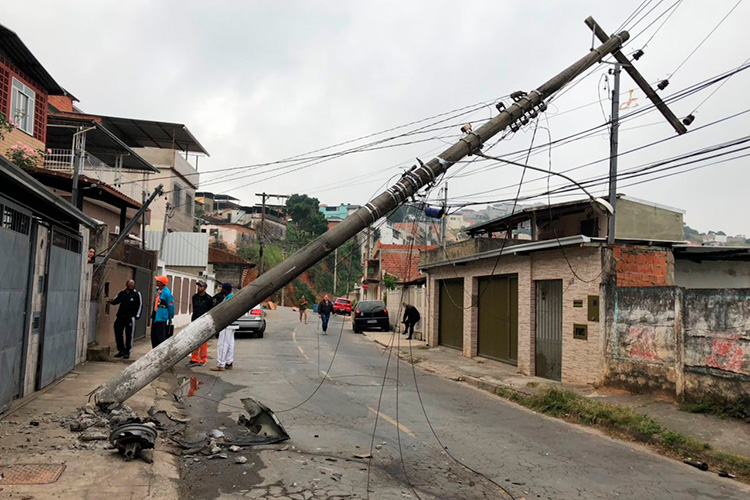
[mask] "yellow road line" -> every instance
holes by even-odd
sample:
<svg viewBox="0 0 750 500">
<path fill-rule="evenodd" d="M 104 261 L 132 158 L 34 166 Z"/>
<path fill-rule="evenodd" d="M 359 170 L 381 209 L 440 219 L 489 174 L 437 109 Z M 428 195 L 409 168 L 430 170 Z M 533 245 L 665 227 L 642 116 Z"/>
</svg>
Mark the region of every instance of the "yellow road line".
<svg viewBox="0 0 750 500">
<path fill-rule="evenodd" d="M 403 432 L 411 436 L 412 437 L 416 438 L 416 435 L 408 428 L 402 424 L 397 422 L 392 418 L 368 406 L 368 410 L 377 415 L 384 420 L 389 423 L 399 428 Z"/>
<path fill-rule="evenodd" d="M 303 349 L 299 346 L 297 346 L 298 349 L 301 354 L 307 359 L 309 359 L 309 358 L 305 353 Z"/>
</svg>

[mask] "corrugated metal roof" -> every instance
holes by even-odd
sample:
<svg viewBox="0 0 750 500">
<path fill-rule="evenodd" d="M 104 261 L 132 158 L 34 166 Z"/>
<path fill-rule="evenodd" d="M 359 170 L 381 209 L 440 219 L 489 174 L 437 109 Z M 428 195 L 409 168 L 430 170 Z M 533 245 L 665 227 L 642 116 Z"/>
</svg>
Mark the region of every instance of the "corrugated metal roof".
<svg viewBox="0 0 750 500">
<path fill-rule="evenodd" d="M 163 255 L 158 256 L 160 260 L 164 261 L 167 266 L 178 266 L 205 267 L 208 263 L 208 259 L 209 237 L 208 233 L 178 232 L 168 232 L 165 239 Z M 146 248 L 149 250 L 159 250 L 162 232 L 160 231 L 146 231 Z"/>
</svg>

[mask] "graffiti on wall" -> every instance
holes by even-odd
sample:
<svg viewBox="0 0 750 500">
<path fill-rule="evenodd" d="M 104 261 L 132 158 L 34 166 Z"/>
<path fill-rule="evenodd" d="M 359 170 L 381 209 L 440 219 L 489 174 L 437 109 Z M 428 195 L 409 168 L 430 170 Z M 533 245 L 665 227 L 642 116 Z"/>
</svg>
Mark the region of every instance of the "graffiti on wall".
<svg viewBox="0 0 750 500">
<path fill-rule="evenodd" d="M 656 346 L 656 334 L 654 326 L 648 325 L 632 325 L 628 327 L 626 340 L 624 338 L 625 350 L 629 358 L 654 361 L 659 359 L 658 352 Z"/>
<path fill-rule="evenodd" d="M 711 352 L 706 356 L 705 361 L 707 366 L 723 370 L 741 373 L 742 369 L 744 354 L 742 347 L 737 336 L 723 339 L 713 339 L 711 346 Z"/>
</svg>

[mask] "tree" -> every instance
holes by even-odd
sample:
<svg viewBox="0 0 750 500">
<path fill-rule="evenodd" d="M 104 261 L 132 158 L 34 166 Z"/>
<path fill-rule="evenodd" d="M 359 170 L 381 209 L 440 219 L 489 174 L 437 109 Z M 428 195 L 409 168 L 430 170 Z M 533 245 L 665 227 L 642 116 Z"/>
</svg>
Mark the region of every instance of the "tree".
<svg viewBox="0 0 750 500">
<path fill-rule="evenodd" d="M 304 194 L 294 194 L 287 199 L 286 205 L 287 212 L 291 219 L 287 232 L 287 239 L 295 243 L 305 244 L 325 232 L 328 228 L 326 219 L 319 210 L 319 200 Z"/>
</svg>

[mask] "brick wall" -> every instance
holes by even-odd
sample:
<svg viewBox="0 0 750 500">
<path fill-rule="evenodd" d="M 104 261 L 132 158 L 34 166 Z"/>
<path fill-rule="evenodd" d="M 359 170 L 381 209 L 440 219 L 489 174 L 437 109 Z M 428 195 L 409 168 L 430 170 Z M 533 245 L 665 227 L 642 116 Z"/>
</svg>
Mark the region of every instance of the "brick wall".
<svg viewBox="0 0 750 500">
<path fill-rule="evenodd" d="M 668 286 L 674 285 L 674 259 L 671 251 L 632 246 L 614 246 L 612 250 L 615 266 L 617 285 L 621 287 Z"/>
<path fill-rule="evenodd" d="M 594 383 L 600 381 L 603 369 L 603 348 L 604 344 L 601 332 L 600 322 L 588 321 L 588 296 L 599 296 L 602 279 L 602 256 L 599 248 L 566 248 L 564 253 L 560 250 L 532 253 L 532 280 L 545 280 L 562 279 L 563 283 L 562 368 L 562 381 L 576 383 Z M 533 336 L 535 331 L 533 326 L 534 316 L 533 302 L 536 292 L 532 288 L 530 300 L 531 315 L 528 334 L 530 345 L 529 351 L 530 361 L 528 374 L 534 374 Z M 586 325 L 588 331 L 586 340 L 572 338 L 575 323 Z M 576 307 L 575 301 L 581 301 L 584 307 Z"/>
<path fill-rule="evenodd" d="M 482 276 L 516 274 L 518 278 L 518 372 L 528 375 L 535 375 L 535 306 L 534 301 L 535 291 L 534 280 L 562 279 L 563 283 L 563 338 L 562 381 L 573 383 L 592 383 L 600 381 L 603 367 L 603 341 L 598 322 L 587 322 L 587 307 L 574 307 L 574 301 L 580 300 L 587 304 L 588 295 L 599 295 L 599 287 L 602 280 L 602 257 L 600 247 L 584 247 L 540 252 L 524 256 L 504 256 L 498 261 L 493 257 L 459 266 L 448 266 L 430 269 L 428 283 L 428 301 L 432 307 L 427 328 L 427 337 L 430 345 L 437 345 L 439 309 L 438 292 L 438 279 L 464 278 L 464 355 L 470 357 L 477 356 L 477 339 L 478 308 L 469 306 L 476 303 L 479 292 L 478 278 Z M 588 340 L 573 339 L 573 324 L 588 324 Z M 580 279 L 576 278 L 571 266 Z"/>
</svg>

